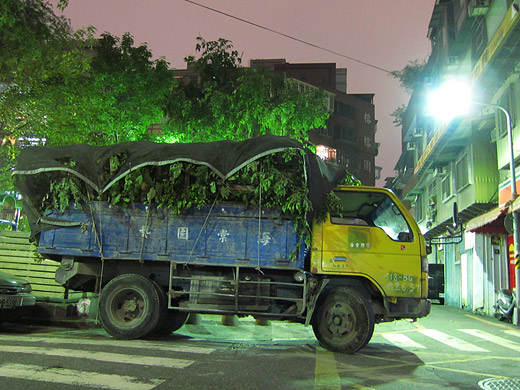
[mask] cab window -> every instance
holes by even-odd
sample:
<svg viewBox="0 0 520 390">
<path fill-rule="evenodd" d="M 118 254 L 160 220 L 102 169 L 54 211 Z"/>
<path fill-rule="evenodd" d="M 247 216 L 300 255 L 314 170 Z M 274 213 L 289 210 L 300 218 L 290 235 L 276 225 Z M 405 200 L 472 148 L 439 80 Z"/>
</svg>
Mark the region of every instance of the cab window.
<svg viewBox="0 0 520 390">
<path fill-rule="evenodd" d="M 345 225 L 368 226 L 381 228 L 392 240 L 404 242 L 409 242 L 413 241 L 413 234 L 405 218 L 393 200 L 386 193 L 380 193 L 351 191 L 335 191 L 334 193 L 338 198 L 340 206 L 340 210 L 336 213 L 331 214 L 331 224 Z"/>
</svg>

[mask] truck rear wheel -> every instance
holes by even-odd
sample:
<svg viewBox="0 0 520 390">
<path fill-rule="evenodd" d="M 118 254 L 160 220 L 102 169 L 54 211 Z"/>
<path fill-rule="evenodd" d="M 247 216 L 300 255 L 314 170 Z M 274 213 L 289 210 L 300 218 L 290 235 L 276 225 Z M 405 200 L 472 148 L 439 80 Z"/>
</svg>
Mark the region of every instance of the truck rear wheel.
<svg viewBox="0 0 520 390">
<path fill-rule="evenodd" d="M 186 322 L 190 313 L 180 311 L 173 309 L 168 309 L 165 322 L 157 331 L 157 335 L 167 336 L 181 328 Z"/>
<path fill-rule="evenodd" d="M 374 330 L 374 318 L 371 308 L 360 294 L 353 289 L 345 288 L 338 288 L 332 290 L 322 299 L 318 303 L 312 323 L 314 333 L 321 345 L 328 350 L 350 354 L 354 353 L 363 347 L 369 342 Z"/>
<path fill-rule="evenodd" d="M 153 281 L 155 287 L 158 293 L 159 299 L 159 320 L 155 329 L 151 332 L 151 336 L 167 336 L 179 329 L 186 323 L 189 313 L 180 311 L 173 309 L 168 309 L 168 297 L 162 286 L 158 282 Z"/>
<path fill-rule="evenodd" d="M 143 337 L 155 329 L 159 322 L 161 315 L 160 297 L 157 289 L 154 285 L 154 282 L 147 278 L 136 274 L 125 274 L 112 279 L 102 290 L 99 303 L 99 313 L 100 319 L 104 328 L 109 334 L 118 339 L 133 339 Z"/>
</svg>

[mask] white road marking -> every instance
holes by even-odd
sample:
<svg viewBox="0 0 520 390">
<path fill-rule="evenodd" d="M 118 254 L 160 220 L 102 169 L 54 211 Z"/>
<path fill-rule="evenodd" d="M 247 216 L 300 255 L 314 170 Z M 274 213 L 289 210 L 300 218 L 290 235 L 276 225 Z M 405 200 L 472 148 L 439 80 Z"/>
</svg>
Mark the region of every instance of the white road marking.
<svg viewBox="0 0 520 390">
<path fill-rule="evenodd" d="M 390 342 L 398 347 L 406 349 L 407 348 L 412 348 L 425 349 L 426 347 L 414 341 L 404 334 L 389 333 L 387 334 L 381 334 L 384 338 Z"/>
<path fill-rule="evenodd" d="M 509 349 L 520 352 L 520 344 L 503 338 L 492 334 L 475 329 L 459 329 L 459 331 L 463 332 L 482 339 L 488 341 Z"/>
<path fill-rule="evenodd" d="M 102 389 L 117 390 L 150 390 L 164 382 L 164 380 L 154 379 L 145 382 L 141 382 L 135 377 L 88 372 L 59 368 L 48 368 L 34 365 L 12 364 L 0 365 L 0 377 L 5 377 L 23 379 L 60 384 L 64 384 L 76 386 L 88 386 Z"/>
<path fill-rule="evenodd" d="M 520 331 L 516 330 L 505 330 L 505 333 L 509 335 L 516 336 L 514 337 L 519 337 L 520 339 Z"/>
<path fill-rule="evenodd" d="M 433 329 L 426 329 L 418 331 L 422 334 L 442 343 L 458 350 L 470 352 L 490 352 L 485 349 L 475 345 L 469 343 L 463 340 Z"/>
<path fill-rule="evenodd" d="M 190 360 L 144 356 L 102 352 L 96 351 L 78 350 L 42 347 L 14 346 L 0 346 L 0 352 L 35 354 L 50 356 L 56 356 L 103 361 L 114 363 L 132 364 L 139 365 L 157 366 L 171 368 L 178 368 L 183 369 L 195 362 Z"/>
<path fill-rule="evenodd" d="M 25 342 L 50 343 L 70 344 L 79 345 L 77 344 L 99 346 L 113 346 L 131 348 L 144 348 L 148 349 L 166 351 L 186 353 L 205 354 L 209 354 L 217 350 L 213 348 L 208 348 L 191 346 L 175 345 L 171 341 L 172 345 L 154 342 L 150 342 L 143 340 L 119 340 L 106 338 L 102 340 L 98 339 L 89 339 L 73 338 L 55 337 L 53 336 L 45 337 L 23 336 L 9 335 L 1 335 L 0 339 L 5 340 Z"/>
</svg>

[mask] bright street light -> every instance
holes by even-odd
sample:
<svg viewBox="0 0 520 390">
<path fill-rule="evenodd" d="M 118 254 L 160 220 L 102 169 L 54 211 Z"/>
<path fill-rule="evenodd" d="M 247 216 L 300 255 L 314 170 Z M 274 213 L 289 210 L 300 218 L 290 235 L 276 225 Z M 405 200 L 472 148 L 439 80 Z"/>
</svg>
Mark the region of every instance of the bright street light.
<svg viewBox="0 0 520 390">
<path fill-rule="evenodd" d="M 430 94 L 427 107 L 428 113 L 442 120 L 449 121 L 455 117 L 468 114 L 472 105 L 478 105 L 491 107 L 502 112 L 506 117 L 507 130 L 509 147 L 509 158 L 511 190 L 511 204 L 513 220 L 513 235 L 514 249 L 516 292 L 516 306 L 514 318 L 514 323 L 516 326 L 520 325 L 520 268 L 518 264 L 520 253 L 520 234 L 519 229 L 520 225 L 518 212 L 513 209 L 513 203 L 518 195 L 516 185 L 516 177 L 514 161 L 514 152 L 511 119 L 509 112 L 503 107 L 499 105 L 489 103 L 477 102 L 471 100 L 471 89 L 468 84 L 457 80 L 450 80 L 434 91 Z"/>
<path fill-rule="evenodd" d="M 448 121 L 457 116 L 465 115 L 469 113 L 471 106 L 471 89 L 468 84 L 457 80 L 448 81 L 438 88 L 430 93 L 427 105 L 428 113 L 439 119 Z"/>
</svg>

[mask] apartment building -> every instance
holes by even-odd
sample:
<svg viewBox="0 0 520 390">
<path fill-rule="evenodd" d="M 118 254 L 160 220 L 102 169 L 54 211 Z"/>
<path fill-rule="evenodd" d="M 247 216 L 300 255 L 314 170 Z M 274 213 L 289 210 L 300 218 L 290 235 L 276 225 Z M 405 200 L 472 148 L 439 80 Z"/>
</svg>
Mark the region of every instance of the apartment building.
<svg viewBox="0 0 520 390">
<path fill-rule="evenodd" d="M 520 130 L 518 126 L 520 95 L 520 17 L 518 0 L 436 0 L 428 31 L 432 51 L 410 100 L 402 121 L 402 153 L 395 168 L 397 176 L 387 182 L 407 202 L 428 241 L 432 244 L 432 253 L 429 257 L 429 263 L 442 263 L 445 267 L 445 304 L 493 315 L 497 291 L 502 288 L 513 288 L 515 284 L 511 227 L 511 211 L 519 207 L 511 196 L 510 150 L 517 162 L 520 152 Z M 470 113 L 448 120 L 440 120 L 430 115 L 427 105 L 429 93 L 439 85 L 450 79 L 462 79 L 471 84 L 474 95 Z M 508 139 L 506 110 L 510 115 L 513 139 Z M 454 208 L 458 213 L 458 227 L 453 226 Z"/>
</svg>

